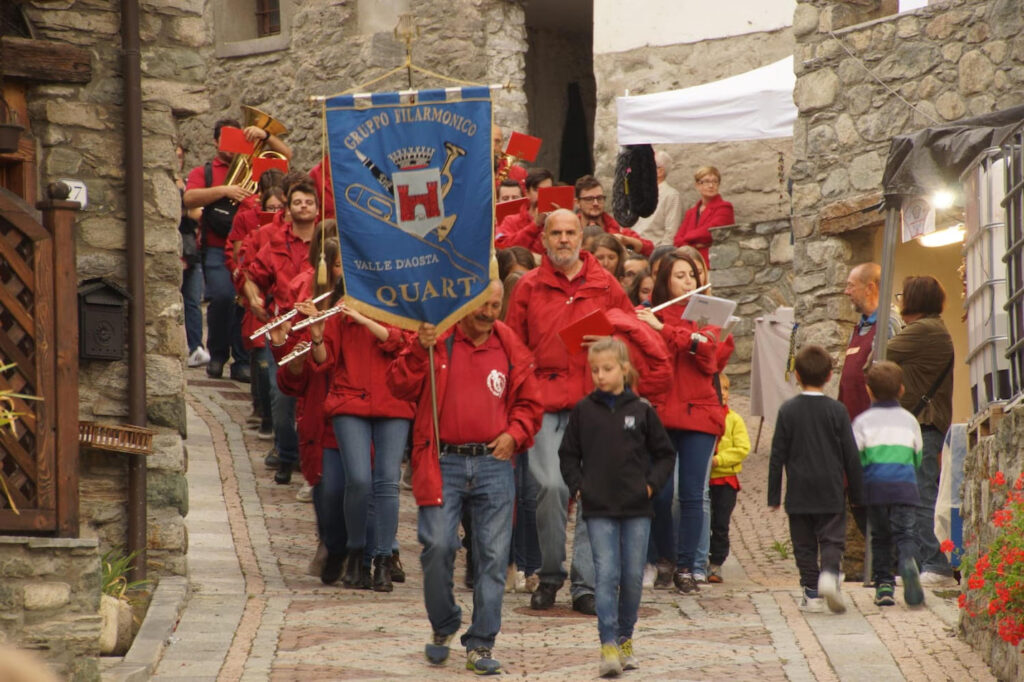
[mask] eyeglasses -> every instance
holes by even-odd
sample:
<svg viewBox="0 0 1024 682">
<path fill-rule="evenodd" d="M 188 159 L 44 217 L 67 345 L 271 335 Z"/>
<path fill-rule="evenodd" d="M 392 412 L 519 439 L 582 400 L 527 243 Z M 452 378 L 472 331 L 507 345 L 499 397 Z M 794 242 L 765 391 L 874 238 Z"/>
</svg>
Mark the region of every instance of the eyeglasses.
<svg viewBox="0 0 1024 682">
<path fill-rule="evenodd" d="M 578 200 L 580 202 L 592 202 L 597 203 L 604 202 L 607 197 L 604 195 L 596 195 L 598 196 L 579 197 Z"/>
</svg>

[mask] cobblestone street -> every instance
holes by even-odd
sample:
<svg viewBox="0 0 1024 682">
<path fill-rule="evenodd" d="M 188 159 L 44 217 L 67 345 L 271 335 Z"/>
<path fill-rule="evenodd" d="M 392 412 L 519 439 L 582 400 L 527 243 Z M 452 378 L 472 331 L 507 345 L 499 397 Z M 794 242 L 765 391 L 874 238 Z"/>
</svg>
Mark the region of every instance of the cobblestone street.
<svg viewBox="0 0 1024 682">
<path fill-rule="evenodd" d="M 295 500 L 299 476 L 288 486 L 275 485 L 262 460 L 270 445 L 243 428 L 250 409 L 248 385 L 208 379 L 201 370 L 189 370 L 189 567 L 193 593 L 154 679 L 164 682 L 179 680 L 322 680 L 391 679 L 446 680 L 469 675 L 457 644 L 446 667 L 431 667 L 421 653 L 431 631 L 423 607 L 416 536 L 416 510 L 410 491 L 402 491 L 399 538 L 408 580 L 389 595 L 325 585 L 305 572 L 316 546 L 312 506 Z M 951 595 L 927 594 L 928 609 L 908 610 L 898 596 L 898 606 L 880 609 L 872 604 L 872 592 L 856 583 L 845 584 L 846 615 L 806 614 L 798 610 L 796 569 L 783 547 L 788 537 L 785 514 L 768 512 L 764 502 L 770 430 L 766 424 L 758 451 L 750 455 L 740 477 L 743 487 L 733 519 L 733 553 L 724 568 L 724 584 L 704 587 L 698 597 L 683 597 L 672 591 L 645 591 L 635 641 L 641 669 L 632 677 L 647 680 L 994 680 L 983 660 L 955 635 L 956 608 Z M 531 612 L 528 593 L 506 594 L 502 630 L 494 649 L 506 675 L 524 679 L 573 680 L 596 678 L 598 649 L 595 619 L 571 612 L 566 585 L 553 611 Z M 467 626 L 473 594 L 462 586 L 462 553 L 456 568 L 456 593 Z M 745 415 L 746 400 L 736 397 L 733 408 Z M 752 441 L 757 433 L 757 419 L 747 420 Z"/>
</svg>

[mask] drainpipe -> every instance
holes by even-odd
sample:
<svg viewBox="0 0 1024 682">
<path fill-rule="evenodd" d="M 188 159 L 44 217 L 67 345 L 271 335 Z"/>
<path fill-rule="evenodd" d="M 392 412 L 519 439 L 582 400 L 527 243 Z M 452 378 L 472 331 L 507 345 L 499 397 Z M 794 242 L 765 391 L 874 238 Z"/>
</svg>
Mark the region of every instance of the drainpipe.
<svg viewBox="0 0 1024 682">
<path fill-rule="evenodd" d="M 127 247 L 127 287 L 131 295 L 129 306 L 129 424 L 143 427 L 147 425 L 146 408 L 144 244 L 141 68 L 138 0 L 122 0 L 122 68 L 124 88 L 124 151 Z M 132 455 L 129 459 L 127 552 L 137 552 L 133 565 L 132 580 L 146 579 L 146 524 L 147 470 L 145 457 Z"/>
</svg>

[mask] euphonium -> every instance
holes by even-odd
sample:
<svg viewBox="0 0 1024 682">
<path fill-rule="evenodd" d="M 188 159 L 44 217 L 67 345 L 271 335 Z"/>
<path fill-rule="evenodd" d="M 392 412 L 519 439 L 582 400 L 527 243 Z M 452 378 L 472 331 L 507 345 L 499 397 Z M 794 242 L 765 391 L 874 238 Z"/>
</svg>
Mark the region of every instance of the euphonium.
<svg viewBox="0 0 1024 682">
<path fill-rule="evenodd" d="M 266 140 L 260 140 L 254 143 L 254 149 L 249 155 L 237 154 L 233 157 L 224 185 L 237 185 L 251 194 L 256 192 L 258 185 L 252 178 L 253 162 L 254 158 L 270 158 L 287 160 L 285 156 L 273 150 L 264 150 Z M 251 126 L 259 127 L 272 135 L 283 136 L 289 131 L 283 124 L 264 112 L 249 106 L 243 106 L 244 118 L 243 128 Z"/>
<path fill-rule="evenodd" d="M 499 187 L 502 182 L 508 178 L 509 170 L 519 159 L 512 154 L 502 153 L 496 176 L 496 183 Z M 503 161 L 505 165 L 501 165 Z"/>
</svg>

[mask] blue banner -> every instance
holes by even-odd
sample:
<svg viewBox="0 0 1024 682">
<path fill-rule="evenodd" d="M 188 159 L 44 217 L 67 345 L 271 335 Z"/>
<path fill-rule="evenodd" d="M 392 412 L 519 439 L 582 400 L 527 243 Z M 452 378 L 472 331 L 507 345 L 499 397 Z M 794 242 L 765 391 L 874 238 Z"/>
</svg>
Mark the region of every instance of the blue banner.
<svg viewBox="0 0 1024 682">
<path fill-rule="evenodd" d="M 493 273 L 493 167 L 491 144 L 491 101 L 488 87 L 464 88 L 450 99 L 444 90 L 418 91 L 412 99 L 395 93 L 332 97 L 326 101 L 326 123 L 347 301 L 371 317 L 411 330 L 426 321 L 445 329 L 480 304 Z"/>
</svg>

